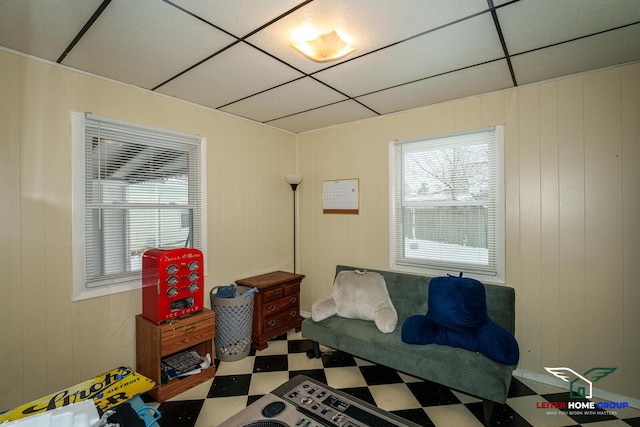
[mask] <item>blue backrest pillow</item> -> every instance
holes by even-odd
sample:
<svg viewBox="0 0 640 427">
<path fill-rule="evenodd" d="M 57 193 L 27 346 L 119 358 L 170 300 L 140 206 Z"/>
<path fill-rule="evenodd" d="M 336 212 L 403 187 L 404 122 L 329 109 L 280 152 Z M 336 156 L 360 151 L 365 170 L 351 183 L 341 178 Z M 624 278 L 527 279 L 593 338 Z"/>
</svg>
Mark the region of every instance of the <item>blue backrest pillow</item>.
<svg viewBox="0 0 640 427">
<path fill-rule="evenodd" d="M 484 285 L 476 279 L 448 276 L 432 278 L 429 284 L 428 299 L 428 310 L 426 315 L 414 315 L 406 319 L 402 327 L 402 341 L 411 344 L 437 344 L 463 348 L 471 351 L 478 352 L 497 362 L 508 365 L 517 365 L 519 358 L 519 348 L 517 342 L 512 334 L 492 321 L 487 314 L 486 296 Z"/>
</svg>

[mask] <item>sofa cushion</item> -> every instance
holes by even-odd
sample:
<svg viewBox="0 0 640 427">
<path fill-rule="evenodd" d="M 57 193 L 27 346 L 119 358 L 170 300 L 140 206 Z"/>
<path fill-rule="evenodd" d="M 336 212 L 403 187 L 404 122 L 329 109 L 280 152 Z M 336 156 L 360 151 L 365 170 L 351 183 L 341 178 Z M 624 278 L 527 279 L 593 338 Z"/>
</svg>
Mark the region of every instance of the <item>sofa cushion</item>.
<svg viewBox="0 0 640 427">
<path fill-rule="evenodd" d="M 378 329 L 384 333 L 394 332 L 398 322 L 398 316 L 389 296 L 384 278 L 378 273 L 355 270 L 353 271 L 341 271 L 336 276 L 333 288 L 330 296 L 315 301 L 312 306 L 312 319 L 317 322 L 335 315 L 346 318 L 373 321 Z"/>
<path fill-rule="evenodd" d="M 438 277 L 431 279 L 429 286 L 428 309 L 426 315 L 414 315 L 406 319 L 402 327 L 402 340 L 409 344 L 437 344 L 463 348 L 472 351 L 481 353 L 495 361 L 508 365 L 516 365 L 519 358 L 519 351 L 517 342 L 511 333 L 494 323 L 488 316 L 484 284 L 474 279 L 458 277 Z"/>
</svg>

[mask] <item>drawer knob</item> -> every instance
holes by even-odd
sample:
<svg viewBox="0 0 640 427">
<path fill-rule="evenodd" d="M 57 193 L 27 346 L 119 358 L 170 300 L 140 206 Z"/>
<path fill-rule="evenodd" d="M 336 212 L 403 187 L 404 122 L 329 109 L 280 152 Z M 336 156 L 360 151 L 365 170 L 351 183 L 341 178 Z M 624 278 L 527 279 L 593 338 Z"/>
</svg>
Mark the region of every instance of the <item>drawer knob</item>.
<svg viewBox="0 0 640 427">
<path fill-rule="evenodd" d="M 295 317 L 297 313 L 297 312 L 298 311 L 294 310 L 290 312 L 290 317 Z"/>
<path fill-rule="evenodd" d="M 272 304 L 272 306 L 271 304 L 268 308 L 268 311 L 274 311 L 276 307 L 276 306 Z"/>
<path fill-rule="evenodd" d="M 278 295 L 279 291 L 280 290 L 273 290 L 272 292 L 271 290 L 271 295 L 276 296 L 274 295 Z"/>
<path fill-rule="evenodd" d="M 276 321 L 272 319 L 272 321 L 271 319 L 268 323 L 268 326 L 273 327 L 276 323 Z"/>
<path fill-rule="evenodd" d="M 292 304 L 296 303 L 297 299 L 296 297 L 291 297 L 290 299 L 290 303 Z"/>
</svg>

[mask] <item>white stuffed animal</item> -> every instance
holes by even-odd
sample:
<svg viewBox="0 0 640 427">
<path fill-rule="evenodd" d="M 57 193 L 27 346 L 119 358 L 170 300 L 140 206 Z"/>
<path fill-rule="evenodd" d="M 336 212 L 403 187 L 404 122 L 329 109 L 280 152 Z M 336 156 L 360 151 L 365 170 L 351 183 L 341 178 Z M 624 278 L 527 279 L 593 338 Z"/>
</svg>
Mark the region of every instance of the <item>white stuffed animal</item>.
<svg viewBox="0 0 640 427">
<path fill-rule="evenodd" d="M 338 273 L 335 279 L 333 288 L 330 296 L 315 301 L 312 306 L 312 320 L 318 322 L 334 315 L 341 317 L 373 321 L 378 329 L 384 333 L 394 332 L 398 322 L 397 313 L 390 299 L 383 276 L 376 272 L 350 271 L 345 270 Z"/>
</svg>

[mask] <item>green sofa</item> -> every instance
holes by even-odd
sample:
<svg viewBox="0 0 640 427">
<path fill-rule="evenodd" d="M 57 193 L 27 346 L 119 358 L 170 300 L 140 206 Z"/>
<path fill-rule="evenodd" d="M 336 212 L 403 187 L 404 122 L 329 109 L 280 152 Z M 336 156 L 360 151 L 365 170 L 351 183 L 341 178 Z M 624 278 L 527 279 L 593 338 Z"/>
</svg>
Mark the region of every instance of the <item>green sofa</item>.
<svg viewBox="0 0 640 427">
<path fill-rule="evenodd" d="M 378 272 L 384 277 L 390 297 L 398 314 L 398 325 L 394 332 L 386 334 L 379 331 L 373 322 L 334 316 L 318 322 L 308 318 L 302 322 L 302 336 L 314 341 L 314 349 L 309 352 L 310 357 L 320 357 L 319 343 L 381 365 L 393 368 L 404 373 L 437 383 L 483 399 L 485 423 L 489 424 L 495 403 L 506 403 L 514 366 L 507 366 L 494 361 L 481 354 L 458 348 L 433 344 L 413 345 L 402 342 L 401 331 L 404 320 L 410 316 L 427 312 L 429 277 L 396 272 L 374 270 L 338 265 L 335 274 L 343 270 L 362 270 Z M 488 314 L 495 323 L 514 334 L 515 325 L 515 290 L 505 286 L 485 284 Z"/>
</svg>

